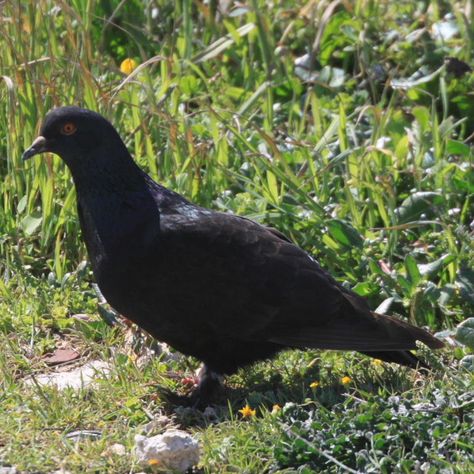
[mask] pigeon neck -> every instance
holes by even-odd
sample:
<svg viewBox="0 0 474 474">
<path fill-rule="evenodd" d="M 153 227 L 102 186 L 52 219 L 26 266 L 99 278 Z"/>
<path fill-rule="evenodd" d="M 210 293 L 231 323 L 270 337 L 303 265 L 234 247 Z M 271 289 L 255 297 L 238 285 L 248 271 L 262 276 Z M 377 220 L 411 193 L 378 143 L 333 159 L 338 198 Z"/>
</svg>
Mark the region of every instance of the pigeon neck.
<svg viewBox="0 0 474 474">
<path fill-rule="evenodd" d="M 148 177 L 135 163 L 129 155 L 121 158 L 115 155 L 112 164 L 97 162 L 82 174 L 83 170 L 71 169 L 77 192 L 78 209 L 82 231 L 94 272 L 99 284 L 105 272 L 115 271 L 121 264 L 115 257 L 122 255 L 133 256 L 159 233 L 160 213 L 148 184 Z"/>
<path fill-rule="evenodd" d="M 68 163 L 78 194 L 112 194 L 117 195 L 140 192 L 146 188 L 146 174 L 139 168 L 125 149 L 122 153 L 113 153 L 113 159 L 102 159 L 104 153 L 97 153 L 95 157 L 89 157 L 83 160 L 74 160 Z"/>
</svg>

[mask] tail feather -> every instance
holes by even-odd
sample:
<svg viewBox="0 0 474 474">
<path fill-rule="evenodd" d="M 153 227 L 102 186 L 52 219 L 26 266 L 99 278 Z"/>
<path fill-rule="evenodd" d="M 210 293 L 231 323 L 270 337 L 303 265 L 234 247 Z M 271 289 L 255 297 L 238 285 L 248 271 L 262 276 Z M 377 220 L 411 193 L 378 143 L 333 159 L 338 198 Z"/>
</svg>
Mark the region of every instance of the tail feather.
<svg viewBox="0 0 474 474">
<path fill-rule="evenodd" d="M 380 323 L 388 329 L 392 329 L 404 336 L 407 346 L 405 349 L 416 349 L 416 341 L 422 342 L 429 347 L 433 349 L 438 349 L 444 347 L 444 343 L 440 340 L 433 336 L 428 331 L 412 325 L 394 317 L 371 312 L 372 316 Z"/>
<path fill-rule="evenodd" d="M 401 327 L 407 331 L 412 339 L 411 343 L 416 345 L 416 341 L 421 341 L 429 347 L 433 349 L 438 349 L 443 347 L 444 343 L 426 331 L 422 329 L 390 316 L 381 315 L 377 313 L 371 313 L 377 319 L 381 318 L 386 322 Z M 415 369 L 416 368 L 430 369 L 429 365 L 423 362 L 408 350 L 401 350 L 397 351 L 362 351 L 360 352 L 371 357 L 380 359 L 387 362 L 392 362 Z"/>
<path fill-rule="evenodd" d="M 356 308 L 357 316 L 348 312 L 324 325 L 309 327 L 298 327 L 294 330 L 287 330 L 285 334 L 273 335 L 271 341 L 280 344 L 297 348 L 304 348 L 309 347 L 322 349 L 345 350 L 353 350 L 389 362 L 393 362 L 413 368 L 419 367 L 430 368 L 409 351 L 417 348 L 417 340 L 434 349 L 443 348 L 444 343 L 423 329 L 417 327 L 391 316 L 382 315 L 362 308 Z"/>
</svg>

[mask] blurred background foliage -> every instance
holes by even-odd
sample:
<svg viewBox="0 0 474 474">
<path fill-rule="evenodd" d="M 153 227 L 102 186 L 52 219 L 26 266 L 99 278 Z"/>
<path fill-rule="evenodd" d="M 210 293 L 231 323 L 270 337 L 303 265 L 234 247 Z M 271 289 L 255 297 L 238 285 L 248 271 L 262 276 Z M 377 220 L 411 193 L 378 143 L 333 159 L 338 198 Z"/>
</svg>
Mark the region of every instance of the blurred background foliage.
<svg viewBox="0 0 474 474">
<path fill-rule="evenodd" d="M 279 228 L 312 254 L 340 280 L 371 300 L 372 307 L 398 312 L 417 323 L 436 327 L 452 325 L 473 309 L 474 300 L 473 198 L 474 194 L 473 144 L 474 136 L 473 12 L 471 2 L 437 1 L 310 1 L 302 3 L 287 0 L 266 2 L 132 0 L 126 1 L 89 0 L 59 1 L 40 0 L 36 2 L 4 2 L 1 7 L 0 168 L 0 269 L 6 289 L 12 277 L 22 275 L 63 285 L 86 255 L 81 241 L 71 177 L 59 159 L 50 155 L 22 164 L 20 155 L 36 136 L 41 119 L 50 108 L 73 103 L 102 112 L 117 127 L 134 157 L 154 178 L 200 204 L 225 211 L 238 213 Z M 119 65 L 129 58 L 139 67 L 124 75 Z"/>
</svg>

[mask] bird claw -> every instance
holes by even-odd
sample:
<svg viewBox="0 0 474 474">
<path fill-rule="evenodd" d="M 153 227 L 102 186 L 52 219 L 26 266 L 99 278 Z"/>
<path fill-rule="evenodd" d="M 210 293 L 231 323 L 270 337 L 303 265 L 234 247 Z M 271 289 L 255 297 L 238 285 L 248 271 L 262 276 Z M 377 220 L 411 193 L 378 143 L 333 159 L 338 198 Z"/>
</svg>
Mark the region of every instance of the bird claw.
<svg viewBox="0 0 474 474">
<path fill-rule="evenodd" d="M 224 389 L 222 381 L 222 376 L 214 372 L 204 365 L 199 372 L 199 381 L 196 387 L 188 395 L 178 395 L 170 390 L 166 389 L 162 395 L 167 401 L 167 402 L 175 405 L 184 406 L 196 409 L 204 409 L 211 404 L 216 402 L 223 393 Z"/>
</svg>

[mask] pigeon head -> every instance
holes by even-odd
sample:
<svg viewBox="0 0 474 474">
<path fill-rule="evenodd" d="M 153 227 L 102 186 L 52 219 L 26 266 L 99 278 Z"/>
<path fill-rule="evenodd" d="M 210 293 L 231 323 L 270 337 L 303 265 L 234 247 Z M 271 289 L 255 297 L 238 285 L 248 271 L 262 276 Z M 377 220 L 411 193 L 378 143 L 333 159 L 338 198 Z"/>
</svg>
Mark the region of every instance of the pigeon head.
<svg viewBox="0 0 474 474">
<path fill-rule="evenodd" d="M 23 154 L 23 160 L 27 160 L 35 155 L 45 152 L 50 152 L 59 155 L 66 163 L 72 169 L 87 163 L 101 161 L 119 156 L 128 155 L 126 148 L 113 126 L 102 116 L 92 111 L 71 106 L 51 110 L 46 116 L 40 130 L 40 134 Z"/>
</svg>

